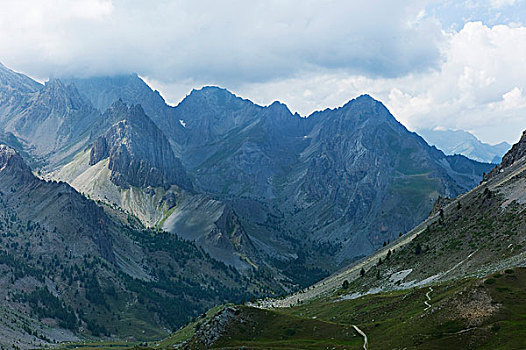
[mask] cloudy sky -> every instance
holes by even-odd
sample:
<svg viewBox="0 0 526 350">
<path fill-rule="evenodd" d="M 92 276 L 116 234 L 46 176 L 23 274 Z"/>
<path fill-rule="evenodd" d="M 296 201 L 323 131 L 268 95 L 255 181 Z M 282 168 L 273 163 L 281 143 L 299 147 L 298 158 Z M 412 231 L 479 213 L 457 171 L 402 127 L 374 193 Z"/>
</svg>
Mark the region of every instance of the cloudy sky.
<svg viewBox="0 0 526 350">
<path fill-rule="evenodd" d="M 314 110 L 339 106 L 357 95 L 368 93 L 385 103 L 395 116 L 411 130 L 427 127 L 469 130 L 486 142 L 515 142 L 526 127 L 526 22 L 526 0 L 444 0 L 440 1 L 394 0 L 258 0 L 202 0 L 143 1 L 135 0 L 50 0 L 44 1 L 0 0 L 0 61 L 9 67 L 44 81 L 50 76 L 79 76 L 110 75 L 135 72 L 142 76 L 172 104 L 177 103 L 193 88 L 211 84 L 223 87 L 263 105 L 279 99 L 292 110 L 308 116 Z"/>
</svg>

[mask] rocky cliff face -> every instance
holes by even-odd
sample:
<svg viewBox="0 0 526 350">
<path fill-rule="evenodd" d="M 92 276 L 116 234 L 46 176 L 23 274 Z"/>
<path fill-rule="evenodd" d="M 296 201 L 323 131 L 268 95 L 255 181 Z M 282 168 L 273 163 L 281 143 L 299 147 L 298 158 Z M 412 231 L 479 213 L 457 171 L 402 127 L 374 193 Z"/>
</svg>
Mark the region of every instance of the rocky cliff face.
<svg viewBox="0 0 526 350">
<path fill-rule="evenodd" d="M 94 165 L 103 159 L 109 158 L 109 168 L 112 172 L 111 179 L 116 185 L 126 188 L 130 186 L 143 187 L 151 186 L 156 187 L 167 187 L 175 185 L 188 190 L 192 190 L 192 185 L 179 159 L 175 157 L 170 144 L 162 132 L 146 115 L 140 105 L 128 107 L 121 101 L 117 101 L 108 110 L 102 118 L 109 120 L 121 120 L 111 126 L 105 135 L 99 137 L 93 145 L 90 157 L 90 165 Z"/>
<path fill-rule="evenodd" d="M 488 180 L 505 169 L 510 166 L 517 161 L 525 156 L 526 156 L 526 131 L 524 131 L 522 135 L 520 140 L 515 144 L 512 147 L 503 157 L 501 163 L 491 170 L 491 172 L 487 174 L 484 178 L 484 180 Z"/>
</svg>

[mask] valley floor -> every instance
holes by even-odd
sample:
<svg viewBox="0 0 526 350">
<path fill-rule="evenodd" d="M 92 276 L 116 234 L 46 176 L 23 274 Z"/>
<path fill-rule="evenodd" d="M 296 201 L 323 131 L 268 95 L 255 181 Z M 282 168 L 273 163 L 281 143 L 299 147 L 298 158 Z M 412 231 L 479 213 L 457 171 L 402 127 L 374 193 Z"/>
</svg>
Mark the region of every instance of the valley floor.
<svg viewBox="0 0 526 350">
<path fill-rule="evenodd" d="M 291 307 L 268 310 L 246 306 L 228 306 L 214 309 L 205 317 L 200 319 L 161 342 L 135 345 L 140 348 L 165 349 L 360 349 L 526 349 L 526 268 L 515 268 L 502 271 L 482 279 L 468 278 L 443 282 L 426 287 L 371 294 L 354 299 L 346 298 L 352 291 L 341 288 L 334 295 Z M 82 346 L 78 347 L 83 349 L 124 348 L 122 344 Z M 368 344 L 365 348 L 363 334 L 367 336 Z M 65 348 L 73 348 L 81 344 L 71 344 Z"/>
</svg>

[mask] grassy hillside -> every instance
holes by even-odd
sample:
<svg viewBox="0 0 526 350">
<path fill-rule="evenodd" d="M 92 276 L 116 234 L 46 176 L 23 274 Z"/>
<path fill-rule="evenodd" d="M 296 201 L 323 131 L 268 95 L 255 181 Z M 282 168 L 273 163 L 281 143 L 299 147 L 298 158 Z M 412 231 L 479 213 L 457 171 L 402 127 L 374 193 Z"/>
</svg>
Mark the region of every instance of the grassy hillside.
<svg viewBox="0 0 526 350">
<path fill-rule="evenodd" d="M 144 344 L 139 348 L 152 349 L 171 349 L 175 348 L 198 349 L 363 349 L 363 337 L 353 328 L 354 324 L 367 335 L 369 349 L 514 349 L 526 348 L 526 267 L 502 270 L 482 279 L 470 278 L 440 283 L 425 287 L 378 293 L 347 300 L 348 290 L 342 288 L 332 296 L 289 308 L 267 310 L 243 306 L 232 306 L 222 309 L 214 309 L 211 313 L 188 326 L 164 341 Z M 120 345 L 116 344 L 98 347 L 110 349 Z"/>
<path fill-rule="evenodd" d="M 463 279 L 424 287 L 373 294 L 350 300 L 345 300 L 348 295 L 344 289 L 331 298 L 317 301 L 285 310 L 286 313 L 305 317 L 311 317 L 343 324 L 356 323 L 368 336 L 371 349 L 394 349 L 398 348 L 439 349 L 447 348 L 478 349 L 518 349 L 526 347 L 526 268 L 516 268 L 503 271 L 482 279 Z M 430 307 L 423 302 L 428 301 Z"/>
</svg>

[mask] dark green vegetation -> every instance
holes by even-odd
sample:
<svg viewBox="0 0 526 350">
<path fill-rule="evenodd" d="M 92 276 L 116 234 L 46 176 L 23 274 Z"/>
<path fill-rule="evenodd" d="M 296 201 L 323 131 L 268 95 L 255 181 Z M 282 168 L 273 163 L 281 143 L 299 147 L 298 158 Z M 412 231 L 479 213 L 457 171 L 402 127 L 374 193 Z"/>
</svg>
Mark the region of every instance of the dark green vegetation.
<svg viewBox="0 0 526 350">
<path fill-rule="evenodd" d="M 162 349 L 172 348 L 186 340 L 191 339 L 182 347 L 186 349 L 327 349 L 362 349 L 364 339 L 351 327 L 356 324 L 368 337 L 369 349 L 505 349 L 513 350 L 526 348 L 526 268 L 514 268 L 499 272 L 482 279 L 468 278 L 432 285 L 432 292 L 428 287 L 386 292 L 364 296 L 351 300 L 342 300 L 340 293 L 302 305 L 273 311 L 246 307 L 229 307 L 232 311 L 229 316 L 217 309 L 210 315 L 191 324 L 191 329 L 184 329 L 162 342 L 150 343 L 151 348 Z M 212 345 L 205 343 L 216 331 L 220 335 Z M 227 319 L 226 327 L 217 326 L 213 319 Z M 216 325 L 215 332 L 204 331 L 211 323 Z M 424 303 L 428 292 L 431 299 L 429 309 Z"/>
<path fill-rule="evenodd" d="M 120 230 L 126 235 L 120 239 L 132 239 L 143 247 L 140 258 L 148 270 L 145 276 L 130 275 L 131 271 L 122 272 L 122 267 L 95 254 L 87 253 L 80 255 L 71 252 L 67 246 L 55 247 L 49 255 L 41 253 L 39 248 L 49 246 L 49 232 L 37 225 L 26 231 L 14 211 L 8 216 L 1 216 L 4 232 L 0 240 L 0 246 L 10 253 L 0 256 L 0 263 L 7 288 L 3 291 L 21 308 L 38 319 L 46 318 L 56 320 L 58 326 L 76 331 L 83 327 L 86 335 L 103 336 L 135 337 L 148 339 L 161 336 L 160 326 L 176 329 L 217 302 L 249 300 L 252 296 L 247 280 L 236 271 L 212 259 L 193 244 L 165 234 L 147 230 L 139 231 L 124 227 Z M 44 286 L 51 281 L 54 289 L 53 294 Z M 28 241 L 22 244 L 21 235 Z"/>
<path fill-rule="evenodd" d="M 356 324 L 367 334 L 371 349 L 441 349 L 446 348 L 469 349 L 521 349 L 526 347 L 526 268 L 517 268 L 504 271 L 492 275 L 486 279 L 465 279 L 433 285 L 433 291 L 429 293 L 431 306 L 427 311 L 425 302 L 428 288 L 411 289 L 368 295 L 352 300 L 341 300 L 338 296 L 283 310 L 288 315 L 310 318 L 314 316 L 318 319 L 343 325 Z"/>
</svg>

